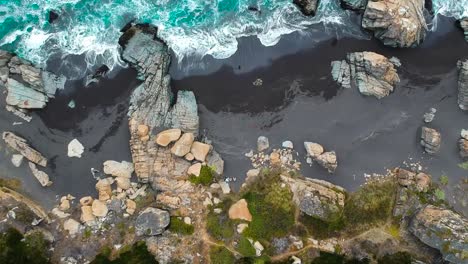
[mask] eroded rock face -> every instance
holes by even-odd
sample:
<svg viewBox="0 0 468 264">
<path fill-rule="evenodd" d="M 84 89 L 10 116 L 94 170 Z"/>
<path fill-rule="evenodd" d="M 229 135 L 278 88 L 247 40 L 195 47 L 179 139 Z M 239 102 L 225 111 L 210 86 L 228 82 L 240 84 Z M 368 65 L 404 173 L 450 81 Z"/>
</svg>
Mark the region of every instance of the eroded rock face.
<svg viewBox="0 0 468 264">
<path fill-rule="evenodd" d="M 420 44 L 425 38 L 428 28 L 424 17 L 425 5 L 425 0 L 381 0 L 377 1 L 368 1 L 362 20 L 362 28 L 374 31 L 374 36 L 382 41 L 385 45 L 395 47 L 414 47 Z"/>
<path fill-rule="evenodd" d="M 341 0 L 341 4 L 344 8 L 352 10 L 360 11 L 364 11 L 367 4 L 368 0 Z"/>
<path fill-rule="evenodd" d="M 440 250 L 445 260 L 454 263 L 466 263 L 466 251 L 468 247 L 468 221 L 460 215 L 450 210 L 430 205 L 428 205 L 417 212 L 412 221 L 409 230 L 424 243 L 431 247 Z"/>
<path fill-rule="evenodd" d="M 466 61 L 459 61 L 458 64 L 459 73 L 458 82 L 458 104 L 461 110 L 468 110 L 468 60 L 464 60 Z"/>
<path fill-rule="evenodd" d="M 330 151 L 322 154 L 317 157 L 316 160 L 321 166 L 327 169 L 329 173 L 334 173 L 338 165 L 337 162 L 337 157 L 335 152 L 334 151 Z"/>
<path fill-rule="evenodd" d="M 38 169 L 37 168 L 35 163 L 29 162 L 29 166 L 34 177 L 38 180 L 42 187 L 47 187 L 51 185 L 52 185 L 52 181 L 50 181 L 49 176 L 44 172 Z"/>
<path fill-rule="evenodd" d="M 422 127 L 421 142 L 420 142 L 423 147 L 428 154 L 434 154 L 438 152 L 440 148 L 441 142 L 441 134 L 437 131 L 434 129 L 426 127 Z"/>
<path fill-rule="evenodd" d="M 16 135 L 11 132 L 4 132 L 3 134 L 3 138 L 6 144 L 23 155 L 27 159 L 32 162 L 43 167 L 47 166 L 47 159 L 39 152 L 31 147 L 24 138 L 22 138 Z"/>
<path fill-rule="evenodd" d="M 148 207 L 138 215 L 135 223 L 135 227 L 137 235 L 148 235 L 153 236 L 161 234 L 170 223 L 170 217 L 168 212 L 157 208 Z"/>
<path fill-rule="evenodd" d="M 460 25 L 464 32 L 465 39 L 468 41 L 468 17 L 464 18 L 460 20 Z"/>
<path fill-rule="evenodd" d="M 379 54 L 372 52 L 357 52 L 348 54 L 346 60 L 332 62 L 332 76 L 335 81 L 344 88 L 350 88 L 355 85 L 363 95 L 374 96 L 379 99 L 389 95 L 400 80 L 394 63 L 387 58 Z"/>
<path fill-rule="evenodd" d="M 293 0 L 293 3 L 298 6 L 302 13 L 306 16 L 313 16 L 315 15 L 319 4 L 319 0 Z"/>
<path fill-rule="evenodd" d="M 302 212 L 308 215 L 325 221 L 329 221 L 331 216 L 341 212 L 344 206 L 345 198 L 345 191 L 342 187 L 334 185 L 325 181 L 307 178 L 305 179 L 292 178 L 281 175 L 281 179 L 288 184 L 293 194 L 293 200 Z"/>
<path fill-rule="evenodd" d="M 468 130 L 464 130 L 464 128 L 461 132 L 461 139 L 459 140 L 460 156 L 463 158 L 468 158 Z"/>
<path fill-rule="evenodd" d="M 130 179 L 134 170 L 133 164 L 130 162 L 124 161 L 120 162 L 109 160 L 110 161 L 105 161 L 103 165 L 103 170 L 105 174 L 111 175 L 116 177 L 120 177 Z"/>
</svg>

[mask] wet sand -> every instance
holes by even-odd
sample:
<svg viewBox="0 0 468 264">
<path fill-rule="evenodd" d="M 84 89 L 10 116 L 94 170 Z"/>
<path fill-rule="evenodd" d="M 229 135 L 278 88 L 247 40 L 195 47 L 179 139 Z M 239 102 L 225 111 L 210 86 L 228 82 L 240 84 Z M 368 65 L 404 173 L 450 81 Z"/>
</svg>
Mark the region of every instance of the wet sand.
<svg viewBox="0 0 468 264">
<path fill-rule="evenodd" d="M 324 33 L 313 28 L 307 37 L 291 34 L 274 47 L 263 47 L 256 38 L 242 39 L 237 53 L 229 59 L 218 61 L 211 58 L 204 58 L 197 67 L 184 68 L 175 61 L 171 67 L 173 90 L 185 89 L 194 90 L 199 104 L 202 133 L 208 136 L 226 161 L 225 177 L 237 177 L 236 188 L 240 185 L 251 163 L 243 154 L 256 147 L 256 138 L 261 135 L 269 136 L 272 147 L 278 147 L 284 139 L 293 141 L 303 163 L 302 172 L 305 176 L 324 179 L 354 191 L 363 182 L 365 173 L 381 173 L 408 160 L 418 161 L 437 179 L 442 173 L 449 176 L 451 186 L 468 174 L 456 166 L 460 161 L 457 144 L 460 130 L 467 127 L 468 115 L 457 107 L 456 61 L 468 57 L 468 45 L 452 20 L 443 19 L 437 32 L 432 33 L 421 47 L 414 49 L 393 49 L 382 46 L 378 41 L 351 38 L 335 39 L 336 35 Z M 52 161 L 46 170 L 54 184 L 48 188 L 42 188 L 32 176 L 25 162 L 19 169 L 13 167 L 2 140 L 1 147 L 0 170 L 23 180 L 25 192 L 48 207 L 54 203 L 55 195 L 71 194 L 77 196 L 93 194 L 95 181 L 90 172 L 91 168 L 101 169 L 104 160 L 131 160 L 127 119 L 128 100 L 131 92 L 139 83 L 132 69 L 115 70 L 113 77 L 86 88 L 81 81 L 71 83 L 44 110 L 35 112 L 32 123 L 15 126 L 11 123 L 20 120 L 4 110 L 0 111 L 0 129 L 13 131 L 26 138 Z M 357 90 L 338 88 L 330 76 L 330 61 L 343 59 L 348 51 L 375 51 L 388 56 L 398 56 L 403 65 L 399 70 L 402 81 L 393 94 L 381 100 L 360 95 Z M 331 175 L 315 164 L 310 167 L 305 163 L 303 141 L 316 141 L 337 152 L 339 165 L 335 174 Z M 443 141 L 441 151 L 435 156 L 425 155 L 419 144 L 419 128 L 423 125 L 422 116 L 431 107 L 437 108 L 436 118 L 429 126 L 440 129 Z M 86 148 L 81 159 L 66 157 L 67 144 L 76 137 Z M 258 88 L 251 83 L 259 77 L 264 84 Z M 76 108 L 70 110 L 67 106 L 71 99 L 75 100 Z M 4 108 L 4 98 L 0 98 L 0 109 Z"/>
</svg>

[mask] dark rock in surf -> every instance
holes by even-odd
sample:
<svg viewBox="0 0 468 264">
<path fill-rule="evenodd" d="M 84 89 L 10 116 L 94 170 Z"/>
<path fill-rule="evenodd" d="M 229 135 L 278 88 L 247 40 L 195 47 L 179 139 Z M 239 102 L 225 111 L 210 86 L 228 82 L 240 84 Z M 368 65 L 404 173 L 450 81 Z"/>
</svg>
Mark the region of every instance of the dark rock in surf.
<svg viewBox="0 0 468 264">
<path fill-rule="evenodd" d="M 464 60 L 466 61 L 459 61 L 457 66 L 458 66 L 459 71 L 458 82 L 458 104 L 461 110 L 468 110 L 468 60 Z"/>
<path fill-rule="evenodd" d="M 298 6 L 301 12 L 306 16 L 313 16 L 315 15 L 319 4 L 319 0 L 293 0 L 293 3 Z"/>
<path fill-rule="evenodd" d="M 248 6 L 248 10 L 254 12 L 261 12 L 257 6 Z"/>
<path fill-rule="evenodd" d="M 424 15 L 425 9 L 425 0 L 391 0 L 367 1 L 365 8 L 361 8 L 364 1 L 343 0 L 342 2 L 344 7 L 350 7 L 353 9 L 365 9 L 362 21 L 362 27 L 373 32 L 375 37 L 381 40 L 385 45 L 395 47 L 414 47 L 420 44 L 425 38 L 428 29 Z"/>
<path fill-rule="evenodd" d="M 364 11 L 366 7 L 367 3 L 367 0 L 341 0 L 341 5 L 343 8 L 352 10 L 357 11 Z"/>
<path fill-rule="evenodd" d="M 356 52 L 348 54 L 346 60 L 340 61 L 335 61 L 331 63 L 332 69 L 332 76 L 335 81 L 344 88 L 350 88 L 354 85 L 358 88 L 362 95 L 373 96 L 379 99 L 383 98 L 391 93 L 396 85 L 400 80 L 395 67 L 399 65 L 399 61 L 395 58 L 389 59 L 379 54 L 372 52 Z"/>
<path fill-rule="evenodd" d="M 55 21 L 59 18 L 59 14 L 56 12 L 52 10 L 50 11 L 49 12 L 48 22 L 50 23 L 54 23 L 54 21 Z"/>
</svg>

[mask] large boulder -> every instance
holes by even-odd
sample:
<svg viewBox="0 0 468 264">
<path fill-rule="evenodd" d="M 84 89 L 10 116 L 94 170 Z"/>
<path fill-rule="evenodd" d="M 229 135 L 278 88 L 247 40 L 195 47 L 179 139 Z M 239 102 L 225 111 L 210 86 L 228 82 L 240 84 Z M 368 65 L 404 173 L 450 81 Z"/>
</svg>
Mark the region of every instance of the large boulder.
<svg viewBox="0 0 468 264">
<path fill-rule="evenodd" d="M 205 162 L 207 156 L 211 149 L 211 145 L 196 141 L 192 144 L 190 151 L 193 155 L 196 160 L 203 162 Z"/>
<path fill-rule="evenodd" d="M 323 167 L 327 169 L 329 173 L 334 173 L 338 165 L 337 162 L 337 157 L 335 152 L 333 151 L 328 151 L 330 152 L 326 152 L 320 155 L 316 158 L 317 163 L 321 165 Z"/>
<path fill-rule="evenodd" d="M 459 61 L 458 64 L 459 73 L 458 82 L 458 104 L 461 110 L 468 110 L 468 60 L 464 60 L 466 61 Z"/>
<path fill-rule="evenodd" d="M 151 207 L 148 207 L 138 215 L 135 223 L 135 227 L 137 235 L 148 235 L 153 236 L 161 234 L 170 223 L 170 216 L 168 212 L 163 210 Z"/>
<path fill-rule="evenodd" d="M 13 149 L 17 151 L 27 159 L 32 162 L 36 164 L 44 167 L 47 166 L 47 160 L 41 153 L 34 149 L 27 143 L 26 139 L 20 137 L 11 132 L 4 132 L 3 134 L 3 138 L 6 144 Z"/>
<path fill-rule="evenodd" d="M 335 81 L 344 88 L 350 88 L 354 85 L 358 88 L 362 95 L 373 96 L 379 99 L 383 98 L 391 93 L 396 85 L 400 80 L 395 67 L 394 61 L 374 52 L 357 52 L 348 54 L 346 60 L 332 62 L 332 76 Z"/>
<path fill-rule="evenodd" d="M 326 221 L 330 221 L 331 217 L 335 216 L 341 212 L 344 206 L 345 198 L 345 190 L 341 187 L 325 181 L 307 178 L 305 179 L 293 178 L 285 176 L 281 176 L 281 179 L 288 184 L 293 194 L 293 200 L 302 213 Z"/>
<path fill-rule="evenodd" d="M 313 16 L 315 15 L 319 4 L 319 0 L 293 0 L 293 3 L 298 6 L 298 7 L 302 13 L 306 16 Z"/>
<path fill-rule="evenodd" d="M 214 150 L 212 150 L 208 155 L 207 159 L 206 160 L 208 166 L 213 169 L 213 170 L 218 176 L 223 174 L 224 170 L 224 161 L 219 153 Z"/>
<path fill-rule="evenodd" d="M 109 160 L 104 162 L 103 166 L 103 170 L 105 174 L 111 175 L 117 177 L 121 177 L 130 179 L 134 170 L 133 164 L 130 162 L 124 161 L 120 162 Z"/>
<path fill-rule="evenodd" d="M 441 135 L 437 130 L 430 128 L 426 127 L 422 127 L 421 138 L 421 144 L 424 148 L 427 153 L 430 154 L 434 154 L 438 152 L 440 148 L 441 142 Z"/>
<path fill-rule="evenodd" d="M 183 157 L 188 153 L 191 151 L 192 145 L 194 141 L 194 137 L 193 133 L 184 133 L 180 138 L 174 145 L 171 149 L 171 152 L 175 155 L 179 157 Z"/>
<path fill-rule="evenodd" d="M 246 200 L 245 199 L 241 199 L 232 205 L 229 209 L 228 214 L 230 219 L 236 219 L 248 221 L 252 221 L 252 216 L 248 208 L 248 205 Z"/>
<path fill-rule="evenodd" d="M 428 205 L 417 212 L 411 222 L 409 229 L 411 233 L 428 246 L 438 249 L 442 253 L 444 260 L 453 263 L 467 263 L 468 235 L 468 221 L 462 216 L 450 210 L 430 205 Z"/>
<path fill-rule="evenodd" d="M 156 143 L 161 146 L 165 147 L 169 145 L 171 143 L 178 140 L 180 138 L 181 134 L 182 133 L 180 129 L 169 129 L 161 132 L 156 135 Z"/>
<path fill-rule="evenodd" d="M 304 142 L 304 146 L 308 155 L 313 158 L 316 158 L 322 154 L 323 154 L 324 150 L 323 146 L 317 143 L 311 142 Z"/>
<path fill-rule="evenodd" d="M 424 39 L 428 30 L 424 15 L 425 7 L 425 0 L 380 0 L 376 1 L 368 1 L 362 20 L 362 27 L 374 32 L 374 36 L 382 41 L 385 45 L 395 47 L 414 47 L 421 43 Z"/>
</svg>

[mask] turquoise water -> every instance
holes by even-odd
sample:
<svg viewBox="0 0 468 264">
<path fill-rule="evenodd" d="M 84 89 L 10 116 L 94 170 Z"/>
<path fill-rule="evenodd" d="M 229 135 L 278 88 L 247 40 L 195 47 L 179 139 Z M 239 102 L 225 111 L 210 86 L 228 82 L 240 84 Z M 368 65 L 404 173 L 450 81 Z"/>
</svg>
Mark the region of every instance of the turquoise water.
<svg viewBox="0 0 468 264">
<path fill-rule="evenodd" d="M 158 26 L 160 37 L 166 41 L 180 60 L 187 56 L 200 56 L 211 55 L 216 58 L 227 58 L 237 51 L 237 37 L 256 35 L 264 46 L 275 45 L 283 35 L 296 31 L 301 31 L 313 24 L 321 22 L 332 27 L 338 27 L 352 31 L 357 29 L 349 20 L 349 14 L 339 7 L 339 0 L 321 0 L 317 17 L 311 18 L 302 16 L 291 0 L 112 0 L 0 0 L 0 47 L 14 52 L 38 65 L 42 65 L 51 54 L 58 52 L 62 54 L 86 54 L 86 64 L 105 63 L 110 66 L 122 63 L 119 58 L 117 41 L 120 35 L 119 29 L 132 20 L 151 23 Z M 467 15 L 468 0 L 436 0 L 434 4 L 437 13 L 458 18 Z M 49 24 L 47 20 L 49 10 L 55 10 L 62 15 L 56 24 Z M 248 10 L 248 6 L 257 6 L 262 12 L 253 12 Z"/>
</svg>

